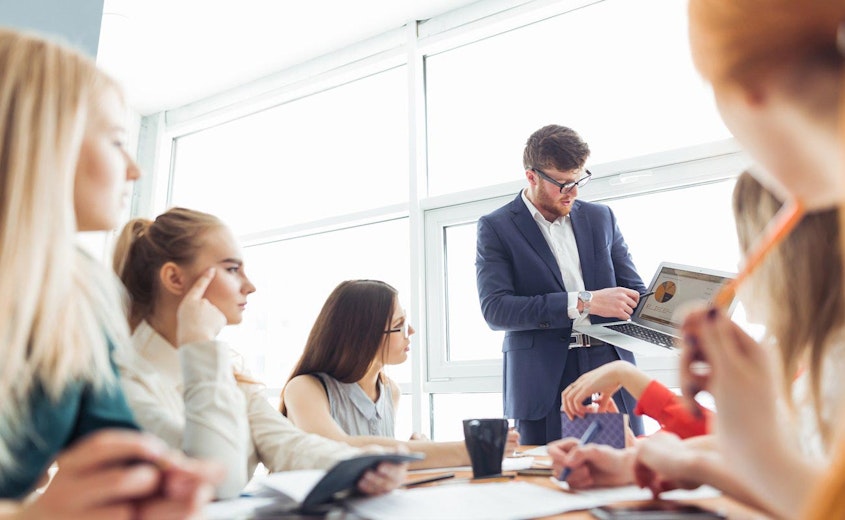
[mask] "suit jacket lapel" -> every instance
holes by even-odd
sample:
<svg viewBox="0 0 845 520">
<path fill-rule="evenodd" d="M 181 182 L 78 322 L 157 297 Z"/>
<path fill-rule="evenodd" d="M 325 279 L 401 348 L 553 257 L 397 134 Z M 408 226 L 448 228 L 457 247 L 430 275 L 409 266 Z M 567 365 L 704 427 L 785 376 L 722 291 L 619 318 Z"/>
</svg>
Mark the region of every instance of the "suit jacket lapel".
<svg viewBox="0 0 845 520">
<path fill-rule="evenodd" d="M 580 264 L 585 287 L 588 289 L 596 286 L 593 266 L 595 265 L 595 253 L 593 241 L 592 225 L 589 219 L 585 218 L 580 210 L 581 204 L 576 200 L 570 213 L 570 217 L 578 249 Z"/>
<path fill-rule="evenodd" d="M 549 246 L 525 204 L 522 199 L 520 194 L 511 204 L 511 209 L 515 225 L 522 234 L 528 243 L 546 264 L 561 288 L 565 290 L 560 269 Z"/>
</svg>

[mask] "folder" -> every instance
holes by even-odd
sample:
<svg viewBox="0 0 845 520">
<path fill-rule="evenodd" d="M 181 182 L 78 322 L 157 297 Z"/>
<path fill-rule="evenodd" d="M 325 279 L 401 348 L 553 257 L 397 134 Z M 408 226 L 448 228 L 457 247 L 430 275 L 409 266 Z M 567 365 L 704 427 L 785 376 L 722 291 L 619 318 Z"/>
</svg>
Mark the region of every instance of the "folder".
<svg viewBox="0 0 845 520">
<path fill-rule="evenodd" d="M 626 430 L 625 431 L 627 421 L 626 414 L 618 413 L 587 413 L 584 418 L 575 417 L 571 421 L 565 413 L 561 413 L 561 438 L 565 438 L 569 437 L 580 438 L 589 425 L 593 422 L 599 422 L 602 427 L 593 439 L 593 443 L 606 445 L 620 449 L 625 448 Z"/>
</svg>

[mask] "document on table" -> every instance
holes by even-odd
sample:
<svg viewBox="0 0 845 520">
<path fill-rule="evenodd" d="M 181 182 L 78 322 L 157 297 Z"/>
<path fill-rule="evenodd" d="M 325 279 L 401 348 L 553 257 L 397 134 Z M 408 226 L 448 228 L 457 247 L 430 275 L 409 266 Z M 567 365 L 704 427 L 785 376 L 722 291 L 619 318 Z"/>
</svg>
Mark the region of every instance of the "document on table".
<svg viewBox="0 0 845 520">
<path fill-rule="evenodd" d="M 623 501 L 650 500 L 654 497 L 651 490 L 633 486 L 626 486 L 570 491 L 580 496 L 586 496 L 594 498 L 604 504 Z M 721 491 L 709 486 L 702 486 L 692 490 L 678 489 L 661 493 L 659 498 L 669 500 L 681 500 L 711 498 L 721 496 Z M 563 490 L 571 490 L 566 482 L 561 482 L 554 478 L 550 479 Z"/>
<path fill-rule="evenodd" d="M 521 452 L 523 455 L 536 456 L 548 456 L 548 450 L 546 445 L 541 445 L 543 446 L 538 446 L 534 448 Z"/>
<path fill-rule="evenodd" d="M 506 520 L 542 517 L 570 511 L 586 509 L 600 505 L 600 501 L 592 497 L 559 492 L 552 489 L 525 482 L 507 482 L 503 483 L 476 483 L 454 484 L 396 491 L 382 496 L 351 499 L 346 502 L 351 510 L 362 517 L 374 520 L 392 520 L 399 518 L 406 520 L 429 520 L 433 518 L 447 518 L 455 520 Z"/>
</svg>

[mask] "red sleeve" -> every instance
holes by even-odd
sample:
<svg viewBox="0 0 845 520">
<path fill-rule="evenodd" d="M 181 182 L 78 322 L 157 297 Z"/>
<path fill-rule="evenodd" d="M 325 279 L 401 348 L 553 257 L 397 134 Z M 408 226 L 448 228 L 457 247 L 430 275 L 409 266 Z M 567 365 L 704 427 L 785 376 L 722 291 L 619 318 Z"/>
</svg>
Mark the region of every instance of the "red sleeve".
<svg viewBox="0 0 845 520">
<path fill-rule="evenodd" d="M 712 415 L 711 411 L 699 405 L 702 414 L 698 417 L 691 412 L 681 398 L 656 380 L 652 380 L 640 397 L 634 412 L 639 415 L 646 415 L 656 420 L 660 425 L 662 429 L 675 434 L 682 438 L 686 438 L 701 435 L 708 433 L 707 426 Z"/>
</svg>

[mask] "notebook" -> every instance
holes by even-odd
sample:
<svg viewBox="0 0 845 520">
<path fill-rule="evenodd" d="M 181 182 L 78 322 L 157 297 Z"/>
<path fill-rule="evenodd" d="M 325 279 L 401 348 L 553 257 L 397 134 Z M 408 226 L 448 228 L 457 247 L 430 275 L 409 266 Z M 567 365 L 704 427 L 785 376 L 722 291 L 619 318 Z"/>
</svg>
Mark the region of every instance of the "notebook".
<svg viewBox="0 0 845 520">
<path fill-rule="evenodd" d="M 565 438 L 569 437 L 580 438 L 584 433 L 588 426 L 593 422 L 599 422 L 602 427 L 591 442 L 598 444 L 603 444 L 619 449 L 625 448 L 626 432 L 625 434 L 626 422 L 626 418 L 625 414 L 617 413 L 587 413 L 583 418 L 577 417 L 570 419 L 565 413 L 561 413 L 561 438 Z"/>
<path fill-rule="evenodd" d="M 380 463 L 385 462 L 396 464 L 424 459 L 424 453 L 402 453 L 366 454 L 339 461 L 328 470 L 301 470 L 272 473 L 260 479 L 260 484 L 277 495 L 277 499 L 266 507 L 261 508 L 261 512 L 266 515 L 296 512 L 308 513 L 321 511 L 326 512 L 330 502 L 355 490 L 358 481 L 366 470 L 376 468 Z M 262 493 L 261 497 L 274 496 Z"/>
<path fill-rule="evenodd" d="M 662 262 L 658 268 L 647 291 L 655 293 L 642 299 L 630 320 L 590 325 L 579 325 L 574 328 L 575 332 L 582 333 L 630 351 L 637 355 L 655 357 L 679 356 L 680 352 L 674 341 L 679 338 L 680 321 L 676 311 L 691 302 L 699 301 L 707 303 L 711 302 L 721 287 L 736 276 L 735 274 L 706 268 L 667 262 Z M 736 303 L 735 297 L 729 305 L 727 312 L 731 313 Z"/>
</svg>

